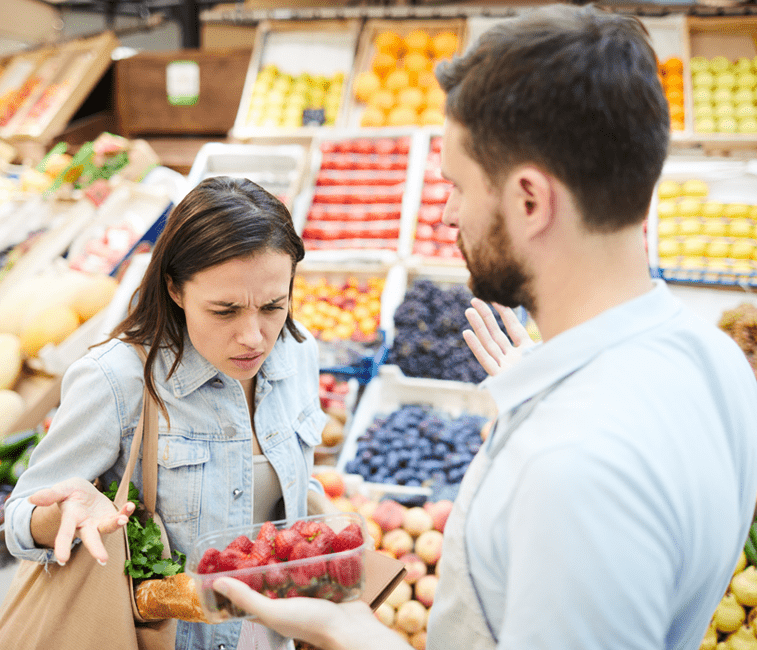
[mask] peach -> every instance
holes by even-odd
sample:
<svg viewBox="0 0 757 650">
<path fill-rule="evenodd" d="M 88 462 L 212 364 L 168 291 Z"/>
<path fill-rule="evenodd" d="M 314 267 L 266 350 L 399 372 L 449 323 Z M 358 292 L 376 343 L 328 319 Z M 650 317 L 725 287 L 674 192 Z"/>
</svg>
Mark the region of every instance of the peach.
<svg viewBox="0 0 757 650">
<path fill-rule="evenodd" d="M 396 610 L 403 604 L 411 599 L 412 595 L 412 587 L 407 583 L 403 581 L 400 581 L 392 592 L 386 598 L 385 602 Z"/>
<path fill-rule="evenodd" d="M 425 650 L 427 633 L 424 629 L 411 635 L 409 641 L 410 645 L 416 650 Z"/>
<path fill-rule="evenodd" d="M 428 565 L 432 566 L 436 564 L 441 556 L 442 552 L 443 538 L 443 534 L 436 530 L 430 530 L 421 534 L 415 542 L 415 553 L 421 557 Z"/>
<path fill-rule="evenodd" d="M 356 503 L 354 497 L 352 501 L 356 506 L 356 511 L 360 514 L 367 519 L 372 519 L 375 511 L 379 503 L 369 500 Z"/>
<path fill-rule="evenodd" d="M 379 549 L 381 544 L 381 540 L 383 535 L 382 531 L 380 527 L 376 522 L 371 519 L 366 519 L 366 526 L 370 535 L 373 537 L 374 543 L 374 549 Z"/>
<path fill-rule="evenodd" d="M 414 591 L 415 599 L 428 608 L 432 607 L 435 591 L 439 580 L 437 576 L 433 574 L 428 574 L 419 578 L 415 584 Z"/>
<path fill-rule="evenodd" d="M 381 542 L 381 547 L 393 553 L 394 557 L 398 557 L 413 550 L 414 543 L 413 539 L 408 532 L 401 528 L 396 528 L 385 533 Z"/>
<path fill-rule="evenodd" d="M 339 496 L 331 499 L 331 503 L 339 510 L 342 512 L 356 512 L 356 509 L 351 500 L 343 496 Z"/>
<path fill-rule="evenodd" d="M 432 519 L 432 524 L 434 529 L 440 532 L 443 532 L 450 513 L 453 507 L 453 501 L 446 499 L 444 499 L 433 503 L 429 508 L 429 513 Z"/>
<path fill-rule="evenodd" d="M 428 613 L 426 608 L 419 602 L 415 600 L 409 600 L 401 605 L 397 610 L 396 617 L 396 626 L 411 635 L 424 629 L 426 625 Z"/>
<path fill-rule="evenodd" d="M 391 499 L 387 499 L 380 502 L 372 513 L 372 517 L 381 527 L 384 532 L 390 531 L 401 527 L 403 523 L 406 507 Z"/>
<path fill-rule="evenodd" d="M 419 579 L 427 574 L 427 568 L 426 564 L 419 556 L 414 553 L 406 553 L 397 558 L 404 563 L 407 572 L 403 579 L 410 584 L 414 584 Z"/>
<path fill-rule="evenodd" d="M 404 513 L 402 527 L 414 537 L 418 537 L 421 533 L 434 527 L 434 522 L 431 514 L 422 507 L 410 507 Z"/>
<path fill-rule="evenodd" d="M 386 602 L 383 602 L 374 612 L 375 616 L 387 627 L 392 627 L 395 622 L 396 613 L 394 608 Z"/>
<path fill-rule="evenodd" d="M 406 642 L 409 643 L 409 640 L 410 636 L 407 632 L 400 628 L 395 624 L 391 629 L 398 635 Z"/>
</svg>

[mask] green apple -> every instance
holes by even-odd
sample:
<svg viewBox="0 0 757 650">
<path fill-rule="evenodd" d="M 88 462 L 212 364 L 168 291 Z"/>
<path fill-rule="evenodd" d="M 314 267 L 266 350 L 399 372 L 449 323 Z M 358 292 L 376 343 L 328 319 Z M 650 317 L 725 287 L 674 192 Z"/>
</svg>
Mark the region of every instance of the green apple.
<svg viewBox="0 0 757 650">
<path fill-rule="evenodd" d="M 724 56 L 718 55 L 709 60 L 709 70 L 714 73 L 721 73 L 726 71 L 730 68 L 731 64 L 730 60 Z"/>
<path fill-rule="evenodd" d="M 714 108 L 712 104 L 706 103 L 695 105 L 694 111 L 694 115 L 696 120 L 704 118 L 712 118 L 714 115 Z"/>
<path fill-rule="evenodd" d="M 752 103 L 741 103 L 736 106 L 734 113 L 736 117 L 740 119 L 743 118 L 757 117 L 757 107 Z"/>
<path fill-rule="evenodd" d="M 731 90 L 726 88 L 720 87 L 714 91 L 712 97 L 713 104 L 732 103 L 733 99 L 733 94 Z"/>
<path fill-rule="evenodd" d="M 738 130 L 738 124 L 736 120 L 732 117 L 724 117 L 717 120 L 716 124 L 716 128 L 717 132 L 724 133 L 736 133 Z"/>
<path fill-rule="evenodd" d="M 745 72 L 741 72 L 737 75 L 736 80 L 736 88 L 744 88 L 752 90 L 757 86 L 757 76 L 752 72 L 747 71 Z"/>
<path fill-rule="evenodd" d="M 693 73 L 709 70 L 709 61 L 705 57 L 699 56 L 695 56 L 690 58 L 690 68 Z"/>
<path fill-rule="evenodd" d="M 731 117 L 735 115 L 735 109 L 732 103 L 722 103 L 716 105 L 714 111 L 717 118 Z"/>
<path fill-rule="evenodd" d="M 734 70 L 737 72 L 750 72 L 752 69 L 752 60 L 746 57 L 741 57 L 737 59 L 734 65 Z"/>
<path fill-rule="evenodd" d="M 695 121 L 695 131 L 702 133 L 711 133 L 715 132 L 716 128 L 715 121 L 711 118 L 703 118 L 703 119 Z"/>
<path fill-rule="evenodd" d="M 738 121 L 738 132 L 745 134 L 757 134 L 757 119 L 753 118 L 745 118 Z"/>
<path fill-rule="evenodd" d="M 692 93 L 693 100 L 695 104 L 712 103 L 712 89 L 708 87 L 701 86 L 693 88 Z"/>
<path fill-rule="evenodd" d="M 715 88 L 727 88 L 731 90 L 736 86 L 736 77 L 733 73 L 729 72 L 724 72 L 719 74 L 715 78 Z"/>
<path fill-rule="evenodd" d="M 750 103 L 754 103 L 755 93 L 753 90 L 746 88 L 742 87 L 737 89 L 733 96 L 733 101 L 735 104 Z"/>
<path fill-rule="evenodd" d="M 715 84 L 715 76 L 711 72 L 707 71 L 697 72 L 698 73 L 693 74 L 692 79 L 692 84 L 694 89 L 699 88 L 712 88 Z"/>
</svg>

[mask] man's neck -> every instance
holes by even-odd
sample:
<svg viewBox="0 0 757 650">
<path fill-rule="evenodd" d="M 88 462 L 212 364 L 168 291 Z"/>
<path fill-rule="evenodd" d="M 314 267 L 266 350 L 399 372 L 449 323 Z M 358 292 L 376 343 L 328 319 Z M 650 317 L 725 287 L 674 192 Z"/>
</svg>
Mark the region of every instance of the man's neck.
<svg viewBox="0 0 757 650">
<path fill-rule="evenodd" d="M 550 257 L 550 261 L 542 265 L 534 280 L 536 307 L 534 318 L 544 342 L 560 333 L 589 320 L 605 311 L 646 293 L 653 288 L 640 227 L 609 235 L 594 235 L 582 238 L 579 246 Z"/>
</svg>

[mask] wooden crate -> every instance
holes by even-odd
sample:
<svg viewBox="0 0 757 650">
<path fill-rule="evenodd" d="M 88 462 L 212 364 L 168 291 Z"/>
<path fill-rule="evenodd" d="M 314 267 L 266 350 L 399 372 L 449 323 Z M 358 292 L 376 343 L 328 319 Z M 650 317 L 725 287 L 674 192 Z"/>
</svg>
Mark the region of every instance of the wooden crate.
<svg viewBox="0 0 757 650">
<path fill-rule="evenodd" d="M 272 64 L 282 71 L 295 76 L 302 72 L 330 76 L 337 72 L 343 72 L 344 78 L 340 101 L 340 111 L 335 126 L 341 126 L 344 108 L 348 100 L 347 92 L 350 86 L 361 23 L 355 19 L 337 20 L 320 19 L 316 20 L 270 20 L 259 23 L 255 45 L 247 74 L 232 133 L 233 137 L 240 140 L 276 135 L 285 136 L 311 135 L 321 127 L 303 126 L 298 127 L 262 126 L 250 122 L 251 103 L 258 74 L 265 65 Z"/>
<path fill-rule="evenodd" d="M 463 18 L 395 19 L 377 19 L 368 19 L 361 34 L 356 57 L 353 79 L 360 73 L 370 69 L 373 58 L 376 53 L 374 42 L 377 35 L 385 31 L 393 31 L 402 38 L 417 28 L 428 32 L 432 37 L 444 31 L 450 31 L 457 35 L 459 42 L 457 54 L 462 53 L 467 45 L 467 21 Z M 348 127 L 360 127 L 360 121 L 365 105 L 354 98 L 354 93 L 352 85 L 349 90 L 349 99 L 343 124 Z"/>
<path fill-rule="evenodd" d="M 111 64 L 111 53 L 119 43 L 113 32 L 104 32 L 98 36 L 70 41 L 58 47 L 44 49 L 21 57 L 14 71 L 14 63 L 9 64 L 3 78 L 12 88 L 15 84 L 18 89 L 27 82 L 29 91 L 13 115 L 0 129 L 0 137 L 11 140 L 30 140 L 47 143 L 62 132 Z M 33 66 L 28 75 L 22 73 Z M 20 85 L 15 83 L 23 78 Z"/>
<path fill-rule="evenodd" d="M 690 58 L 699 57 L 711 58 L 719 55 L 724 56 L 733 62 L 742 57 L 753 59 L 757 56 L 757 16 L 716 16 L 706 17 L 687 16 L 687 26 Z M 692 135 L 692 140 L 703 147 L 708 153 L 725 154 L 741 150 L 757 150 L 757 134 L 736 133 L 699 133 L 694 129 Z M 693 94 L 689 93 L 686 110 L 693 115 L 694 111 Z M 690 64 L 687 69 L 689 80 L 691 84 L 691 71 Z"/>
<path fill-rule="evenodd" d="M 144 52 L 117 62 L 115 69 L 116 116 L 120 133 L 129 136 L 151 134 L 213 135 L 226 133 L 231 129 L 242 92 L 251 49 L 202 50 L 187 49 L 168 52 Z"/>
</svg>

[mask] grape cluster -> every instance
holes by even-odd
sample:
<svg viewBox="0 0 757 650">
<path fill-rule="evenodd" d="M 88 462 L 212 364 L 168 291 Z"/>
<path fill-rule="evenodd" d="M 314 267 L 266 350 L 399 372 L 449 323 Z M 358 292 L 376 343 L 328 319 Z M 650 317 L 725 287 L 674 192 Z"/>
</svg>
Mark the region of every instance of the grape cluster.
<svg viewBox="0 0 757 650">
<path fill-rule="evenodd" d="M 384 418 L 379 416 L 359 439 L 355 457 L 346 463 L 345 472 L 352 474 L 360 474 L 366 480 L 372 482 L 416 486 L 435 484 L 458 484 L 481 444 L 481 429 L 486 421 L 486 417 L 467 414 L 455 418 L 434 410 L 430 405 L 405 405 Z"/>
<path fill-rule="evenodd" d="M 725 311 L 722 315 L 718 326 L 733 338 L 745 354 L 757 377 L 757 306 L 747 303 L 743 303 L 734 309 Z"/>
<path fill-rule="evenodd" d="M 462 337 L 462 331 L 470 327 L 464 313 L 469 306 L 472 295 L 464 285 L 456 285 L 448 289 L 443 289 L 430 280 L 419 279 L 407 291 L 403 300 L 394 313 L 395 339 L 387 361 L 398 366 L 406 376 L 460 381 L 477 383 L 486 378 L 486 373 L 475 358 Z M 501 320 L 495 312 L 498 325 L 504 330 Z"/>
</svg>

